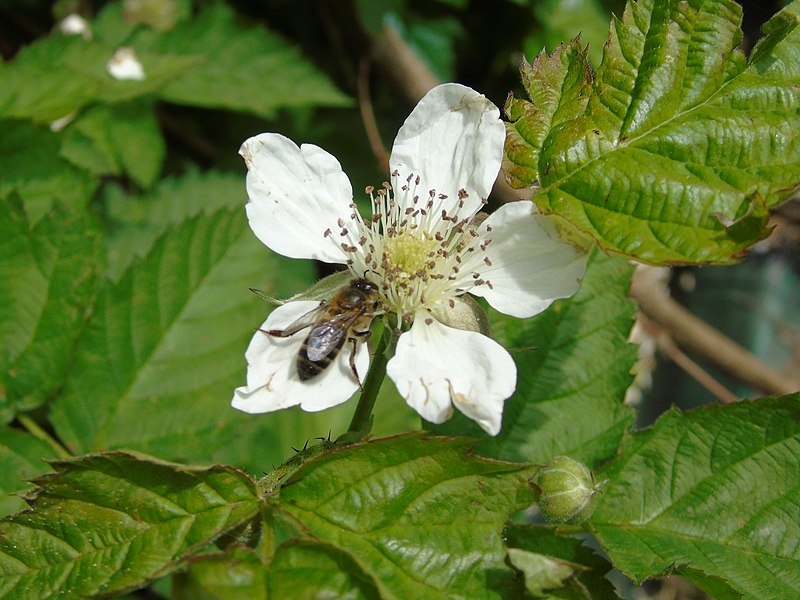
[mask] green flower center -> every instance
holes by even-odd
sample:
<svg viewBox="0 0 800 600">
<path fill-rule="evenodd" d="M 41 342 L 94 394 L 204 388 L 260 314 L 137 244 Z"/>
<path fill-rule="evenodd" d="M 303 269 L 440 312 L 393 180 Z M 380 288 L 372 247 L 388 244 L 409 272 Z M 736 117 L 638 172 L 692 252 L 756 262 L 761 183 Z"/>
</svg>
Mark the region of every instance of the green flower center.
<svg viewBox="0 0 800 600">
<path fill-rule="evenodd" d="M 419 234 L 410 232 L 404 232 L 385 239 L 383 253 L 388 265 L 389 270 L 394 276 L 407 277 L 422 276 L 431 268 L 431 264 L 436 254 L 436 249 L 441 244 L 424 233 Z"/>
</svg>

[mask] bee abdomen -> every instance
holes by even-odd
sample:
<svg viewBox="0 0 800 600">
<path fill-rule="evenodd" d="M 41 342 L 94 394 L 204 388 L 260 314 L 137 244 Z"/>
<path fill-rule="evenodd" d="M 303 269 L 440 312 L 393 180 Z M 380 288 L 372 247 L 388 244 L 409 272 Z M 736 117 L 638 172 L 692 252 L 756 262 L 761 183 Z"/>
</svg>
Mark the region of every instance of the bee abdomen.
<svg viewBox="0 0 800 600">
<path fill-rule="evenodd" d="M 334 356 L 330 355 L 323 356 L 320 360 L 314 361 L 308 359 L 307 346 L 304 344 L 297 356 L 296 365 L 299 378 L 302 381 L 310 380 L 318 375 L 330 365 Z"/>
</svg>

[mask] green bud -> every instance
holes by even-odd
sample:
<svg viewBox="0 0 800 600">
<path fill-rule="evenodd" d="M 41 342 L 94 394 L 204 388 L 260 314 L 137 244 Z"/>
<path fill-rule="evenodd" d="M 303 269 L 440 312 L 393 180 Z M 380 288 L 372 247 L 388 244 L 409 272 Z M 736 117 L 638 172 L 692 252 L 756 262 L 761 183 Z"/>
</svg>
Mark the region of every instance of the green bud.
<svg viewBox="0 0 800 600">
<path fill-rule="evenodd" d="M 577 524 L 586 521 L 594 511 L 596 501 L 595 496 L 606 481 L 596 484 L 592 473 L 586 465 L 566 456 L 555 456 L 551 462 L 540 470 L 538 478 L 538 483 L 541 489 L 539 504 L 540 509 L 545 518 L 551 522 Z"/>
</svg>

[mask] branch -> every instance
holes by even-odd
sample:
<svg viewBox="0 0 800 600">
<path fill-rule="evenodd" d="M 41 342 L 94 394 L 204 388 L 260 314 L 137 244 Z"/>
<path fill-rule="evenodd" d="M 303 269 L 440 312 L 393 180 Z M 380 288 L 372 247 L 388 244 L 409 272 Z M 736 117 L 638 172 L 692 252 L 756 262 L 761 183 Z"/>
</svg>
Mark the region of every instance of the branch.
<svg viewBox="0 0 800 600">
<path fill-rule="evenodd" d="M 670 297 L 663 288 L 648 283 L 638 272 L 634 274 L 630 294 L 639 304 L 640 310 L 651 319 L 669 331 L 673 339 L 681 346 L 713 363 L 731 376 L 765 393 L 773 395 L 786 395 L 800 390 L 800 383 L 793 377 L 784 375 L 761 361 L 747 350 L 703 321 L 693 315 Z"/>
</svg>

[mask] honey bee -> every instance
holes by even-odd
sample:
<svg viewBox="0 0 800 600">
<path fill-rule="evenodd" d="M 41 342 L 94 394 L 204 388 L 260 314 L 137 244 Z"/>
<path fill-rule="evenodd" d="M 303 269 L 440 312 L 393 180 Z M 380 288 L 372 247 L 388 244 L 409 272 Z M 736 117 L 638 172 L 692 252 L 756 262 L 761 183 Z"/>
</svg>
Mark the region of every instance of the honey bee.
<svg viewBox="0 0 800 600">
<path fill-rule="evenodd" d="M 370 333 L 369 328 L 381 304 L 377 285 L 363 278 L 359 277 L 337 291 L 328 302 L 323 301 L 318 307 L 303 315 L 283 330 L 259 330 L 269 335 L 279 337 L 289 337 L 310 326 L 310 331 L 304 340 L 296 358 L 296 368 L 300 381 L 307 381 L 319 375 L 334 361 L 346 342 L 353 343 L 349 359 L 350 368 L 357 383 L 362 386 L 355 365 L 356 346 L 358 339 L 366 340 Z"/>
</svg>

